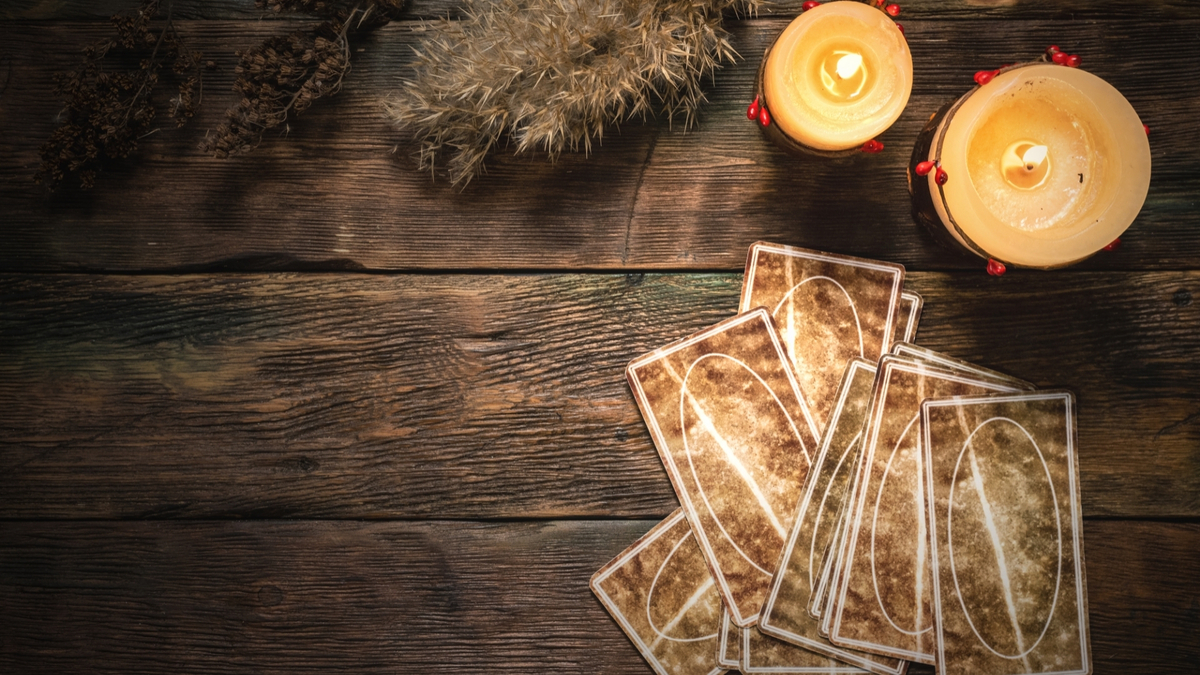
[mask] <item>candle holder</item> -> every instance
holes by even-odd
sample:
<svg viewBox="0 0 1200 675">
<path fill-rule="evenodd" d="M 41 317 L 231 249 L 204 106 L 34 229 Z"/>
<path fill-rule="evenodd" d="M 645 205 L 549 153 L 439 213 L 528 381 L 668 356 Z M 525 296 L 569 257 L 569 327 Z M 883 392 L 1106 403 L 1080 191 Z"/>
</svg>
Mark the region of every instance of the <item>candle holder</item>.
<svg viewBox="0 0 1200 675">
<path fill-rule="evenodd" d="M 1103 250 L 1113 250 L 1144 204 L 1150 177 L 1150 155 L 1146 128 L 1126 99 L 1103 79 L 1079 69 L 1080 58 L 1051 47 L 1041 59 L 976 73 L 976 86 L 935 112 L 918 136 L 907 170 L 913 217 L 940 245 L 987 259 L 987 273 L 999 276 L 1010 266 L 1051 270 L 1073 265 Z"/>
<path fill-rule="evenodd" d="M 906 106 L 912 87 L 912 60 L 902 28 L 891 19 L 900 13 L 900 6 L 876 0 L 867 3 L 845 0 L 825 4 L 804 2 L 804 13 L 787 26 L 765 51 L 756 75 L 754 99 L 746 114 L 759 125 L 764 137 L 793 156 L 844 157 L 861 152 L 878 153 L 885 147 L 875 137 L 891 126 Z M 771 56 L 782 48 L 776 61 Z"/>
</svg>

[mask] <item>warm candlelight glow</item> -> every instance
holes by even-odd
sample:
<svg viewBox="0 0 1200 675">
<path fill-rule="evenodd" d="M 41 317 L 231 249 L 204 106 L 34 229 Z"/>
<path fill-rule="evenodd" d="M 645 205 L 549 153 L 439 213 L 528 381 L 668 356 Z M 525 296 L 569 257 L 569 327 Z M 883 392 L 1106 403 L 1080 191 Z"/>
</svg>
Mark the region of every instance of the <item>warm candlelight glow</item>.
<svg viewBox="0 0 1200 675">
<path fill-rule="evenodd" d="M 948 121 L 941 122 L 942 146 L 938 166 L 952 177 L 943 185 L 935 184 L 933 173 L 927 175 L 937 214 L 954 238 L 983 257 L 1026 266 L 1047 267 L 1066 265 L 1087 257 L 1116 239 L 1135 218 L 1146 197 L 1150 174 L 1149 146 L 1136 113 L 1120 93 L 1092 73 L 1059 65 L 1039 64 L 1008 70 L 969 94 Z"/>
<path fill-rule="evenodd" d="M 1024 151 L 1022 155 L 1026 170 L 1031 172 L 1041 165 L 1043 161 L 1047 158 L 1048 148 L 1043 145 L 1033 145 Z"/>
<path fill-rule="evenodd" d="M 861 54 L 851 53 L 846 53 L 839 58 L 837 62 L 836 71 L 839 78 L 847 79 L 856 74 L 860 70 L 863 60 Z"/>
<path fill-rule="evenodd" d="M 836 151 L 859 147 L 889 128 L 906 106 L 912 87 L 912 59 L 903 34 L 886 14 L 863 2 L 840 1 L 826 3 L 806 11 L 787 27 L 774 44 L 764 66 L 763 93 L 773 123 L 791 139 L 816 150 Z"/>
<path fill-rule="evenodd" d="M 1011 144 L 1000 158 L 1001 170 L 1007 183 L 1021 190 L 1031 190 L 1042 186 L 1049 175 L 1051 166 L 1049 159 L 1047 146 L 1024 140 Z"/>
<path fill-rule="evenodd" d="M 823 86 L 832 101 L 847 101 L 853 99 L 861 94 L 867 82 L 867 75 L 862 54 L 838 49 L 830 52 L 829 56 L 822 60 L 820 75 Z"/>
</svg>

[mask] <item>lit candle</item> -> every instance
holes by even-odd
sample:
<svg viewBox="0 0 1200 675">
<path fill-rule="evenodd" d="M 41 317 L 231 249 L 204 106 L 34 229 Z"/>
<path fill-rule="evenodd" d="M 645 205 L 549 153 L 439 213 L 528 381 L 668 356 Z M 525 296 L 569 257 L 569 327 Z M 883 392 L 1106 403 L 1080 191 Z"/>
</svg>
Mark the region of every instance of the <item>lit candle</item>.
<svg viewBox="0 0 1200 675">
<path fill-rule="evenodd" d="M 758 102 L 769 111 L 769 122 L 764 130 L 783 147 L 827 153 L 859 148 L 890 127 L 905 108 L 912 88 L 912 58 L 902 31 L 886 12 L 861 2 L 837 1 L 809 8 L 784 29 L 767 53 L 758 76 Z M 888 10 L 899 12 L 894 4 Z"/>
<path fill-rule="evenodd" d="M 1002 274 L 1005 264 L 1050 269 L 1075 263 L 1110 245 L 1131 224 L 1144 203 L 1150 179 L 1150 149 L 1144 128 L 1134 109 L 1120 93 L 1101 78 L 1074 67 L 1041 62 L 976 75 L 981 85 L 939 112 L 925 129 L 914 151 L 910 177 L 916 217 L 944 239 L 945 235 L 983 258 L 990 259 L 989 272 Z"/>
</svg>

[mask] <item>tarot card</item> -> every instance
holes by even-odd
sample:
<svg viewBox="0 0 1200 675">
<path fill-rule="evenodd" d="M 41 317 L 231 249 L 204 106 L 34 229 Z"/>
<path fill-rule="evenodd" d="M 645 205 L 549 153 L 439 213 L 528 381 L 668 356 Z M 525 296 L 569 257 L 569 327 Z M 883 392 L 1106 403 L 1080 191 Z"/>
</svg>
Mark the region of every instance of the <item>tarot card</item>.
<svg viewBox="0 0 1200 675">
<path fill-rule="evenodd" d="M 838 585 L 842 571 L 841 565 L 846 556 L 846 536 L 850 528 L 849 509 L 844 508 L 838 519 L 839 524 L 828 554 L 823 559 L 816 592 L 810 604 L 810 612 L 820 616 L 819 635 L 828 637 L 831 630 L 834 603 L 838 597 L 830 591 Z M 987 381 L 1009 385 L 1022 389 L 1034 389 L 1033 385 L 1003 373 L 985 368 L 924 347 L 909 343 L 896 343 L 893 347 L 893 353 L 932 366 Z M 849 493 L 853 495 L 857 490 L 861 467 L 856 465 Z M 848 498 L 845 503 L 852 503 L 854 499 Z"/>
<path fill-rule="evenodd" d="M 770 673 L 776 675 L 827 674 L 836 675 L 868 672 L 863 670 L 761 633 L 756 626 L 742 630 L 741 662 L 739 666 L 740 671 L 746 675 L 755 675 L 761 673 Z"/>
<path fill-rule="evenodd" d="M 1021 388 L 1031 390 L 1035 389 L 1034 385 L 999 371 L 989 369 L 967 361 L 953 357 L 937 351 L 907 342 L 900 342 L 893 345 L 891 353 L 895 355 L 922 362 L 935 367 L 971 375 L 982 379 L 1010 383 Z"/>
<path fill-rule="evenodd" d="M 811 407 L 817 430 L 823 430 L 834 403 L 838 384 L 848 361 L 853 357 L 875 362 L 891 345 L 897 322 L 904 268 L 900 265 L 761 242 L 757 242 L 749 250 L 739 310 L 744 312 L 756 307 L 765 307 L 776 322 L 806 401 Z"/>
<path fill-rule="evenodd" d="M 787 360 L 786 353 L 767 312 L 761 308 L 727 320 L 693 336 L 638 359 L 628 366 L 627 376 L 657 448 L 734 623 L 742 627 L 755 624 L 795 514 L 795 507 L 817 446 L 812 419 Z"/>
<path fill-rule="evenodd" d="M 1046 673 L 1087 675 L 1091 665 L 1076 444 L 1074 396 L 1062 390 L 1013 395 L 926 401 L 922 407 L 922 447 L 924 454 L 930 535 L 933 542 L 934 607 L 937 638 L 937 669 L 940 674 L 1015 675 Z"/>
<path fill-rule="evenodd" d="M 916 334 L 923 306 L 923 298 L 917 293 L 910 291 L 901 291 L 898 322 L 893 341 L 912 343 Z"/>
<path fill-rule="evenodd" d="M 876 372 L 875 364 L 855 358 L 846 369 L 836 402 L 803 493 L 789 540 L 786 545 L 758 626 L 762 633 L 881 675 L 897 675 L 905 669 L 905 661 L 835 646 L 819 633 L 819 618 L 809 614 L 809 604 L 818 582 L 816 575 L 821 561 L 827 554 L 858 458 L 863 423 L 866 418 Z"/>
<path fill-rule="evenodd" d="M 592 576 L 590 584 L 593 591 L 654 670 L 661 675 L 712 675 L 725 672 L 716 662 L 722 606 L 715 585 L 683 512 L 680 508 Z"/>
<path fill-rule="evenodd" d="M 920 405 L 925 399 L 1018 392 L 1020 387 L 940 369 L 890 354 L 881 359 L 863 442 L 862 458 L 853 499 L 849 530 L 838 566 L 838 581 L 829 638 L 834 644 L 906 660 L 933 663 L 934 653 L 930 552 L 925 507 L 922 458 L 918 448 Z"/>
<path fill-rule="evenodd" d="M 741 630 L 732 621 L 728 610 L 722 612 L 720 641 L 717 662 L 721 667 L 729 669 L 736 669 L 740 666 L 741 642 Z"/>
</svg>

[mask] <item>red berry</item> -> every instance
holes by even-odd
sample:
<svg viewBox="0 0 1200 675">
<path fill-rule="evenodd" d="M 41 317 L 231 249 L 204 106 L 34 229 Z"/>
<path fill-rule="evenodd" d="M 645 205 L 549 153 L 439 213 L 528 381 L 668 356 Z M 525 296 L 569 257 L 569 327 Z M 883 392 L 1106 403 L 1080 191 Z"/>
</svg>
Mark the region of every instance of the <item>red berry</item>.
<svg viewBox="0 0 1200 675">
<path fill-rule="evenodd" d="M 814 0 L 808 0 L 802 4 L 802 10 L 807 11 L 816 7 L 820 5 L 821 3 Z"/>
<path fill-rule="evenodd" d="M 1056 64 L 1065 65 L 1068 59 L 1068 55 L 1062 52 L 1054 52 L 1052 55 L 1052 61 Z"/>
<path fill-rule="evenodd" d="M 947 172 L 942 168 L 938 167 L 935 174 L 935 181 L 939 186 L 944 185 L 948 182 L 949 177 Z"/>
<path fill-rule="evenodd" d="M 1121 247 L 1121 238 L 1117 238 L 1109 244 L 1102 248 L 1105 251 L 1114 251 Z"/>
<path fill-rule="evenodd" d="M 974 76 L 974 80 L 978 85 L 983 86 L 989 83 L 996 75 L 998 71 L 977 71 Z"/>
<path fill-rule="evenodd" d="M 747 118 L 751 120 L 757 119 L 760 111 L 759 99 L 757 96 L 747 109 Z"/>
<path fill-rule="evenodd" d="M 761 125 L 765 127 L 770 125 L 771 121 L 770 115 L 767 108 L 764 106 L 762 106 L 759 111 L 758 119 Z"/>
<path fill-rule="evenodd" d="M 891 4 L 886 6 L 884 11 L 890 16 L 895 17 L 899 15 L 901 11 L 900 5 L 895 4 Z"/>
<path fill-rule="evenodd" d="M 1066 65 L 1073 68 L 1078 68 L 1081 64 L 1081 57 L 1075 54 L 1067 56 Z"/>
<path fill-rule="evenodd" d="M 1145 134 L 1148 135 L 1150 134 L 1150 129 L 1147 124 L 1146 126 L 1144 123 L 1143 127 Z"/>
<path fill-rule="evenodd" d="M 898 23 L 896 23 L 897 28 L 899 29 L 902 34 L 906 32 L 902 24 Z"/>
<path fill-rule="evenodd" d="M 860 150 L 867 153 L 875 154 L 883 151 L 884 147 L 883 143 L 873 139 L 864 143 Z"/>
<path fill-rule="evenodd" d="M 1006 270 L 1006 266 L 1002 263 L 993 259 L 989 259 L 987 265 L 987 273 L 992 276 L 1001 276 L 1005 274 Z"/>
<path fill-rule="evenodd" d="M 919 176 L 926 176 L 934 169 L 935 165 L 934 161 L 927 160 L 918 163 L 914 169 L 915 174 Z"/>
<path fill-rule="evenodd" d="M 1059 46 L 1055 45 L 1051 45 L 1046 49 L 1046 53 L 1054 54 L 1060 52 Z"/>
</svg>

